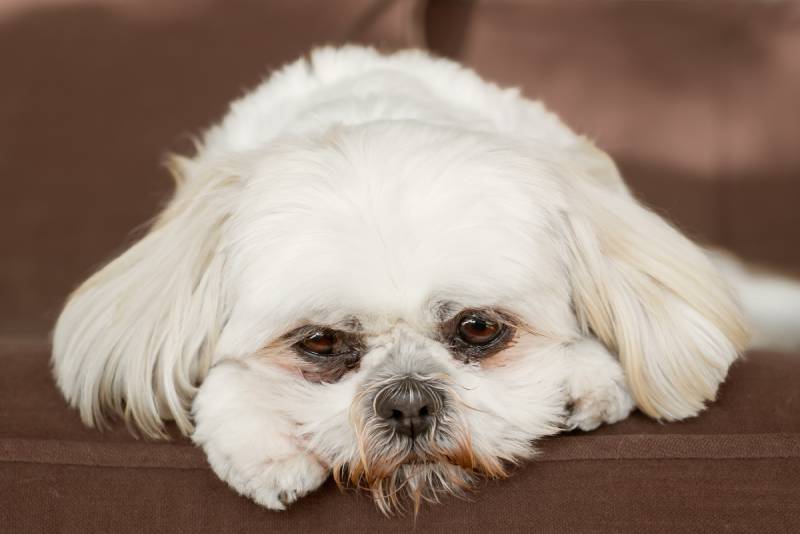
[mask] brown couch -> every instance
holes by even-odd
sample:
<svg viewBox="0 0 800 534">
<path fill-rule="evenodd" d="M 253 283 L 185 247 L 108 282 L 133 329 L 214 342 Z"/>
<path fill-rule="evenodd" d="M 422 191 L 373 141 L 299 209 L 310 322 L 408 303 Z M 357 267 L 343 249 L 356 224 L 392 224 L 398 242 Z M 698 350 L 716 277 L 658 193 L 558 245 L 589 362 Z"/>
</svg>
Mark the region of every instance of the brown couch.
<svg viewBox="0 0 800 534">
<path fill-rule="evenodd" d="M 473 65 L 482 74 L 543 99 L 577 129 L 593 137 L 616 158 L 635 192 L 698 239 L 787 270 L 800 273 L 800 105 L 800 3 L 743 1 L 653 2 L 524 0 L 459 1 L 295 0 L 291 2 L 196 0 L 178 3 L 125 0 L 75 0 L 71 2 L 7 2 L 0 7 L 0 243 L 0 532 L 247 532 L 252 531 L 461 532 L 800 532 L 800 355 L 754 352 L 734 366 L 717 402 L 702 416 L 682 423 L 658 424 L 637 414 L 626 421 L 588 434 L 572 433 L 544 441 L 539 459 L 519 468 L 508 481 L 485 483 L 468 502 L 455 499 L 424 508 L 418 517 L 383 518 L 365 497 L 337 491 L 330 483 L 282 514 L 264 510 L 230 490 L 208 469 L 202 453 L 183 438 L 162 444 L 135 440 L 121 427 L 102 433 L 83 427 L 55 389 L 49 370 L 48 332 L 67 293 L 101 263 L 134 239 L 168 194 L 171 185 L 158 160 L 166 150 L 188 151 L 189 136 L 223 114 L 226 104 L 267 72 L 318 44 L 358 40 L 388 47 L 423 46 Z"/>
</svg>

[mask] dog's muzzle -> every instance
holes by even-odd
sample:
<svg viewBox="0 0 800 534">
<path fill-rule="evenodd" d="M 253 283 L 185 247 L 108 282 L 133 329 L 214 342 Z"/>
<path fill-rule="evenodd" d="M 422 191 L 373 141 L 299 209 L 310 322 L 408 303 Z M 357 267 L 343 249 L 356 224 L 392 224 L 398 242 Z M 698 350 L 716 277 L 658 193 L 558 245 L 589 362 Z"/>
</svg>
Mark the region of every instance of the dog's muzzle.
<svg viewBox="0 0 800 534">
<path fill-rule="evenodd" d="M 414 439 L 435 429 L 437 418 L 444 406 L 444 394 L 440 389 L 420 380 L 410 377 L 405 377 L 382 388 L 376 395 L 373 405 L 377 416 L 384 420 L 388 425 L 398 433 Z"/>
</svg>

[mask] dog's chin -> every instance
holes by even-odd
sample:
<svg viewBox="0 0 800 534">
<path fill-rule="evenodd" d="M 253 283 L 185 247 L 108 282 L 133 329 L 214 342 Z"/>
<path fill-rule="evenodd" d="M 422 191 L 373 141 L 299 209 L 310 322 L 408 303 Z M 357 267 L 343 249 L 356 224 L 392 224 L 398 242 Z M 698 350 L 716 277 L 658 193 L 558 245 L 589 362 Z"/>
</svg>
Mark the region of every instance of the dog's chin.
<svg viewBox="0 0 800 534">
<path fill-rule="evenodd" d="M 379 509 L 386 515 L 405 512 L 409 501 L 416 515 L 423 501 L 434 503 L 446 495 L 463 496 L 482 478 L 503 478 L 508 475 L 504 463 L 497 458 L 484 458 L 475 454 L 468 440 L 459 440 L 453 445 L 444 447 L 434 439 L 420 442 L 405 440 L 393 452 L 363 450 L 358 458 L 332 469 L 334 478 L 339 487 L 351 486 L 368 492 Z"/>
</svg>

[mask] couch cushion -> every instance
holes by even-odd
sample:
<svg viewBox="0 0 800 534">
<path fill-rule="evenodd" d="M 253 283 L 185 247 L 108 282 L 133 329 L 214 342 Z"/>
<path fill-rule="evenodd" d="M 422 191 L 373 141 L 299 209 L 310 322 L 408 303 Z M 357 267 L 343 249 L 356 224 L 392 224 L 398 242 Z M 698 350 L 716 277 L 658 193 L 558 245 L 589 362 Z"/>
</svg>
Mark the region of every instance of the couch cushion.
<svg viewBox="0 0 800 534">
<path fill-rule="evenodd" d="M 546 531 L 636 531 L 659 532 L 729 530 L 738 531 L 797 531 L 800 527 L 800 354 L 754 353 L 734 366 L 717 402 L 702 416 L 680 423 L 658 424 L 636 413 L 624 422 L 589 433 L 575 432 L 541 441 L 539 459 L 517 468 L 509 480 L 483 483 L 469 501 L 449 497 L 444 504 L 424 507 L 415 523 L 426 532 Z M 166 443 L 135 440 L 120 424 L 105 433 L 83 427 L 76 412 L 68 408 L 53 384 L 49 367 L 49 345 L 38 340 L 6 338 L 0 342 L 0 523 L 15 532 L 131 532 L 154 531 L 189 532 L 315 531 L 334 532 L 405 532 L 413 528 L 416 520 L 410 516 L 388 519 L 382 516 L 365 496 L 337 490 L 329 480 L 322 489 L 299 501 L 286 512 L 270 512 L 237 495 L 212 473 L 201 450 L 182 437 Z"/>
</svg>

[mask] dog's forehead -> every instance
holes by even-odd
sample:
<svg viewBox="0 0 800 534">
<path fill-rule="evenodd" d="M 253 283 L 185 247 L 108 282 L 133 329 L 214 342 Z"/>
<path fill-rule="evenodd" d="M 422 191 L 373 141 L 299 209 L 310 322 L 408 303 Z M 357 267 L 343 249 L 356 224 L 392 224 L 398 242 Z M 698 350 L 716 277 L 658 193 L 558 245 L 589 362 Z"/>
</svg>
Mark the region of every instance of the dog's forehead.
<svg viewBox="0 0 800 534">
<path fill-rule="evenodd" d="M 518 151 L 480 136 L 390 125 L 347 132 L 312 146 L 291 149 L 265 159 L 249 182 L 231 224 L 233 269 L 238 273 L 240 296 L 256 307 L 275 307 L 302 316 L 381 314 L 419 317 L 419 310 L 437 302 L 457 301 L 467 306 L 492 306 L 519 299 L 520 294 L 546 282 L 541 278 L 558 268 L 553 222 L 560 201 L 548 170 L 523 157 Z"/>
</svg>

